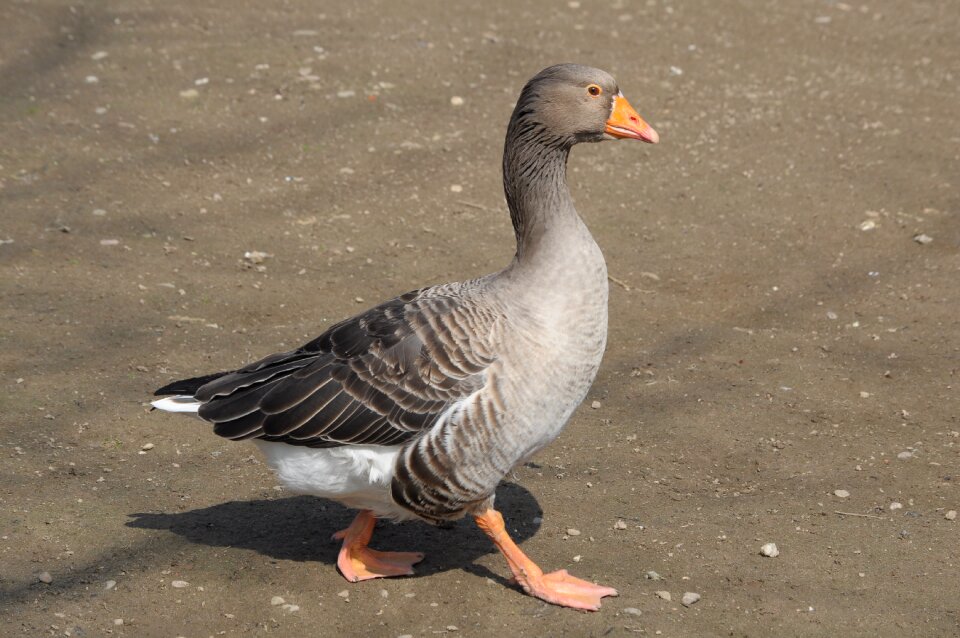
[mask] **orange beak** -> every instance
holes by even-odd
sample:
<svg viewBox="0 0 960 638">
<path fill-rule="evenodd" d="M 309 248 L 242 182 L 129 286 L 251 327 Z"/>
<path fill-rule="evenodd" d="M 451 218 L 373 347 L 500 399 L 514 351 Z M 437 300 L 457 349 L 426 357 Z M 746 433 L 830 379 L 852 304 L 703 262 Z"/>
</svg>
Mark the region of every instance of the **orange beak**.
<svg viewBox="0 0 960 638">
<path fill-rule="evenodd" d="M 659 135 L 649 124 L 645 122 L 622 95 L 614 97 L 614 106 L 612 114 L 606 123 L 605 133 L 614 138 L 623 138 L 636 139 L 646 142 L 655 144 L 659 142 Z"/>
</svg>

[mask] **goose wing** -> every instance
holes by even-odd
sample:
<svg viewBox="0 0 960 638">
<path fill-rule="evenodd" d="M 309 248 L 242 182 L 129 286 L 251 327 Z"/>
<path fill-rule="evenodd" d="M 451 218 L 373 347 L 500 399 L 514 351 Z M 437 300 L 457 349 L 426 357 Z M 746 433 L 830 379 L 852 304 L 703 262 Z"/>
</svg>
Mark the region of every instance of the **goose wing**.
<svg viewBox="0 0 960 638">
<path fill-rule="evenodd" d="M 271 355 L 245 367 L 204 381 L 193 395 L 201 404 L 198 416 L 213 423 L 215 433 L 229 439 L 257 438 L 313 447 L 371 444 L 397 445 L 430 428 L 453 406 L 481 389 L 486 382 L 486 371 L 495 358 L 487 344 L 495 318 L 489 310 L 447 286 L 410 292 L 337 324 L 316 339 L 295 350 Z M 177 382 L 157 392 L 177 388 Z"/>
</svg>

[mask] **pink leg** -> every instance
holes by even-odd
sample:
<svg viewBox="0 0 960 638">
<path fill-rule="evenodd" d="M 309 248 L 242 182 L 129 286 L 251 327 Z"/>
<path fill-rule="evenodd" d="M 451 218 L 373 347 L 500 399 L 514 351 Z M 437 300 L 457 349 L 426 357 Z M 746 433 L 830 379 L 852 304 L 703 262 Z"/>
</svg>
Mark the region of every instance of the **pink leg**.
<svg viewBox="0 0 960 638">
<path fill-rule="evenodd" d="M 518 584 L 529 594 L 550 603 L 582 610 L 595 611 L 600 608 L 602 598 L 608 596 L 617 596 L 618 592 L 612 588 L 598 585 L 570 576 L 565 569 L 546 574 L 521 551 L 508 535 L 501 514 L 493 509 L 488 509 L 474 518 L 476 522 L 503 554 Z"/>
</svg>

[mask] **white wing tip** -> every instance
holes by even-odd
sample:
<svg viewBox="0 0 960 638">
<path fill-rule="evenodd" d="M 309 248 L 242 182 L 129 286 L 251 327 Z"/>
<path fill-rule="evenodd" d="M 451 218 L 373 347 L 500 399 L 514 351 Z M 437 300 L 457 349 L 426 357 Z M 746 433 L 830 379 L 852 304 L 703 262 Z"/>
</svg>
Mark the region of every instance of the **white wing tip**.
<svg viewBox="0 0 960 638">
<path fill-rule="evenodd" d="M 154 408 L 169 412 L 182 413 L 197 413 L 202 404 L 193 397 L 185 395 L 179 395 L 166 397 L 152 401 L 151 404 Z"/>
</svg>

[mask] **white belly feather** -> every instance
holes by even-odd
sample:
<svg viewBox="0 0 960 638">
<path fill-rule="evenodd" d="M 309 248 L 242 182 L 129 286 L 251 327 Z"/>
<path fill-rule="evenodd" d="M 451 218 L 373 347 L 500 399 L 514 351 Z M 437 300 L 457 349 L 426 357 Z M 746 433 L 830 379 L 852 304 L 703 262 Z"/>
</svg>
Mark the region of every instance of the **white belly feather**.
<svg viewBox="0 0 960 638">
<path fill-rule="evenodd" d="M 331 448 L 311 448 L 254 439 L 253 443 L 261 450 L 269 467 L 274 470 L 284 486 L 296 493 L 313 495 L 336 500 L 350 507 L 373 510 L 378 516 L 399 520 L 415 518 L 412 513 L 396 505 L 391 498 L 391 483 L 400 446 L 351 445 Z M 153 401 L 151 405 L 161 410 L 195 415 L 201 404 L 190 396 L 173 396 Z"/>
<path fill-rule="evenodd" d="M 391 498 L 391 483 L 400 446 L 353 445 L 329 448 L 310 448 L 254 439 L 253 441 L 262 452 L 268 465 L 273 469 L 284 486 L 296 493 L 314 495 L 335 500 L 353 508 L 373 510 L 378 516 L 399 520 L 415 518 L 410 512 L 396 505 Z"/>
</svg>

